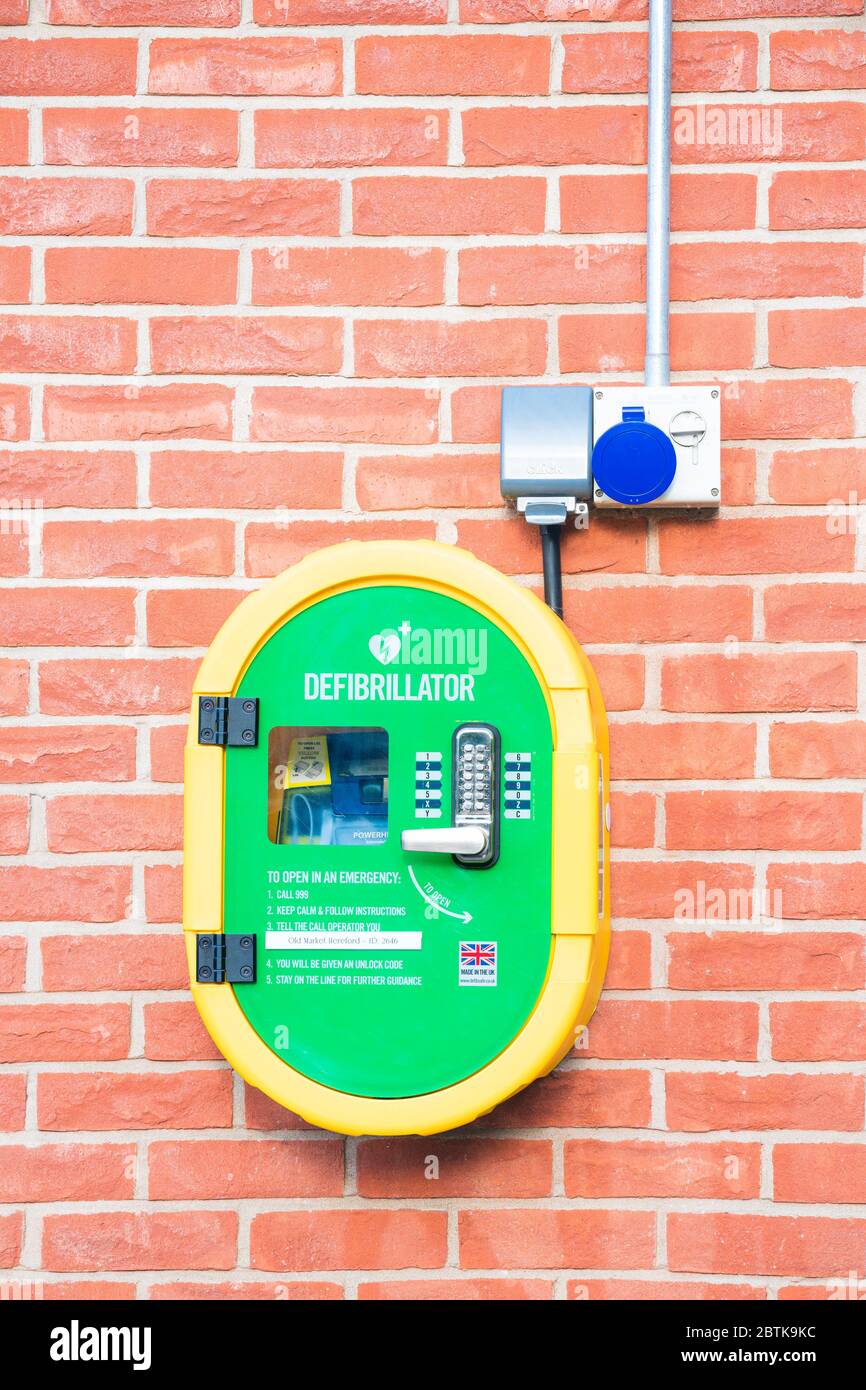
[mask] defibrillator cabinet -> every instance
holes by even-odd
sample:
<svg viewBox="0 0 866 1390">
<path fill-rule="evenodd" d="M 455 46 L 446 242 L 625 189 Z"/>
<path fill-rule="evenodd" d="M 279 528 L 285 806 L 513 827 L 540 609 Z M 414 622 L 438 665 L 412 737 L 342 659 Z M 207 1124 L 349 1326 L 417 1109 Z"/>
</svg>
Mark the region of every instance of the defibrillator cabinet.
<svg viewBox="0 0 866 1390">
<path fill-rule="evenodd" d="M 573 1048 L 598 999 L 608 955 L 608 743 L 604 711 L 593 669 L 561 621 L 532 593 L 460 549 L 429 542 L 344 544 L 313 554 L 241 603 L 215 638 L 196 678 L 185 761 L 184 923 L 193 998 L 210 1035 L 229 1062 L 249 1083 L 315 1125 L 351 1134 L 426 1134 L 464 1125 L 550 1070 Z"/>
</svg>

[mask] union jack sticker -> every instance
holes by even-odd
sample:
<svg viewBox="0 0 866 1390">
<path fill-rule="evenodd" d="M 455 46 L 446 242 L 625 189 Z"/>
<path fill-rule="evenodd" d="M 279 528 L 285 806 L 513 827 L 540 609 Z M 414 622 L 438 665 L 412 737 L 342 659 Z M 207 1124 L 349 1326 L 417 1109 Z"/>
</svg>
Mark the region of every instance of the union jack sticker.
<svg viewBox="0 0 866 1390">
<path fill-rule="evenodd" d="M 458 983 L 462 986 L 495 986 L 497 982 L 497 942 L 459 942 L 459 974 Z"/>
</svg>

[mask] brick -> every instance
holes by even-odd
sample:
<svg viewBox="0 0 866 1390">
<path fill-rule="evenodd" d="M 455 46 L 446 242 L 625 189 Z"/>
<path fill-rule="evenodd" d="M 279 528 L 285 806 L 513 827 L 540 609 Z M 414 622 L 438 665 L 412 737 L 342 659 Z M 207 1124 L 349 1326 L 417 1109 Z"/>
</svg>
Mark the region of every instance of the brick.
<svg viewBox="0 0 866 1390">
<path fill-rule="evenodd" d="M 603 570 L 607 573 L 643 571 L 646 561 L 646 531 L 644 517 L 626 519 L 617 517 L 614 521 L 598 519 L 588 533 L 565 532 L 562 543 L 563 573 L 570 574 Z M 470 519 L 457 522 L 458 544 L 472 551 L 479 558 L 510 574 L 537 574 L 542 566 L 538 538 L 525 527 L 519 527 L 514 520 L 478 520 Z"/>
<path fill-rule="evenodd" d="M 148 233 L 157 236 L 239 236 L 336 235 L 339 230 L 339 185 L 336 180 L 296 179 L 157 179 L 149 180 L 146 191 Z"/>
<path fill-rule="evenodd" d="M 638 780 L 722 780 L 753 777 L 755 768 L 756 729 L 753 724 L 728 721 L 649 723 L 635 722 L 615 722 L 611 727 L 611 777 Z"/>
<path fill-rule="evenodd" d="M 395 235 L 444 236 L 494 234 L 530 235 L 544 231 L 546 189 L 544 179 L 536 177 L 469 178 L 461 177 L 402 177 L 398 175 L 387 179 L 358 178 L 353 181 L 352 203 L 353 229 L 357 235 Z"/>
<path fill-rule="evenodd" d="M 862 159 L 866 145 L 866 111 L 852 102 L 801 103 L 787 102 L 776 106 L 766 104 L 748 106 L 727 104 L 723 107 L 689 106 L 674 108 L 672 115 L 672 161 L 676 164 L 759 161 L 803 161 L 816 162 L 851 161 Z"/>
<path fill-rule="evenodd" d="M 861 227 L 866 217 L 866 169 L 811 169 L 807 171 L 782 171 L 775 174 L 770 188 L 769 205 L 770 228 L 782 230 L 805 230 Z"/>
<path fill-rule="evenodd" d="M 723 1001 L 661 1000 L 624 1000 L 604 998 L 581 1038 L 576 1049 L 579 1056 L 628 1061 L 661 1058 L 708 1060 L 756 1060 L 758 1013 L 755 1004 Z M 668 949 L 674 956 L 682 937 L 680 933 L 672 933 L 668 940 Z"/>
<path fill-rule="evenodd" d="M 703 1283 L 696 1280 L 677 1281 L 666 1279 L 638 1280 L 620 1279 L 587 1279 L 579 1281 L 570 1281 L 567 1285 L 567 1298 L 580 1300 L 651 1301 L 742 1301 L 765 1300 L 767 1296 L 765 1288 L 739 1283 Z"/>
<path fill-rule="evenodd" d="M 102 96 L 134 93 L 136 81 L 137 40 L 130 38 L 83 38 L 54 37 L 46 39 L 3 38 L 0 42 L 0 85 L 7 96 L 49 95 Z"/>
<path fill-rule="evenodd" d="M 134 507 L 136 503 L 136 471 L 134 453 L 120 450 L 88 451 L 40 449 L 0 452 L 0 486 L 5 496 L 39 498 L 44 507 L 100 508 L 105 507 Z"/>
<path fill-rule="evenodd" d="M 45 258 L 46 300 L 52 303 L 232 304 L 236 297 L 237 253 L 229 250 L 164 247 L 88 247 L 48 248 Z"/>
<path fill-rule="evenodd" d="M 0 1268 L 10 1268 L 19 1264 L 22 1256 L 23 1228 L 23 1213 L 9 1213 L 0 1217 Z"/>
<path fill-rule="evenodd" d="M 169 589 L 153 591 L 147 595 L 147 636 L 149 645 L 156 647 L 202 647 L 208 645 L 231 612 L 246 595 L 241 589 Z"/>
<path fill-rule="evenodd" d="M 859 641 L 866 602 L 866 594 L 862 585 L 853 582 L 848 584 L 840 583 L 805 584 L 772 586 L 765 592 L 764 601 L 767 640 L 775 641 L 799 638 L 821 642 L 847 640 Z M 820 605 L 817 611 L 812 607 L 816 602 Z M 856 538 L 842 537 L 849 542 Z"/>
<path fill-rule="evenodd" d="M 126 1058 L 130 1037 L 130 1010 L 127 1004 L 82 1005 L 77 1004 L 17 1004 L 0 1006 L 0 1058 L 4 1063 L 42 1061 L 108 1061 Z"/>
<path fill-rule="evenodd" d="M 184 943 L 178 934 L 115 933 L 110 935 L 49 935 L 42 939 L 42 986 L 44 991 L 68 991 L 185 989 L 188 981 Z"/>
<path fill-rule="evenodd" d="M 343 361 L 342 326 L 340 319 L 264 316 L 209 316 L 197 319 L 187 315 L 183 317 L 151 319 L 150 328 L 152 370 L 157 373 L 268 373 L 293 375 L 318 375 L 338 372 Z"/>
<path fill-rule="evenodd" d="M 561 317 L 559 321 L 559 358 L 561 372 L 642 371 L 645 349 L 645 317 L 641 314 L 616 313 L 607 315 L 585 314 Z M 710 360 L 715 370 L 734 370 L 750 367 L 754 361 L 755 343 L 755 319 L 751 313 L 710 313 L 672 314 L 670 321 L 670 351 L 672 368 L 676 371 L 697 371 Z"/>
<path fill-rule="evenodd" d="M 708 934 L 674 933 L 668 938 L 668 982 L 671 989 L 774 991 L 779 990 L 857 990 L 866 982 L 863 939 L 854 934 L 797 932 L 785 933 L 714 931 Z"/>
<path fill-rule="evenodd" d="M 866 865 L 856 860 L 847 864 L 824 863 L 820 864 L 788 863 L 768 866 L 767 890 L 780 902 L 782 915 L 788 919 L 839 918 L 859 919 L 863 917 L 864 895 L 866 891 Z"/>
<path fill-rule="evenodd" d="M 812 1203 L 861 1203 L 866 1201 L 866 1148 L 861 1144 L 776 1144 L 773 1152 L 774 1200 L 781 1202 Z"/>
<path fill-rule="evenodd" d="M 561 246 L 472 248 L 459 253 L 459 296 L 461 304 L 480 305 L 520 305 L 550 303 L 617 303 L 642 297 L 642 254 L 638 247 L 614 244 L 606 247 L 565 247 Z M 577 370 L 564 364 L 563 371 Z"/>
<path fill-rule="evenodd" d="M 314 1127 L 261 1092 L 246 1084 L 244 1084 L 244 1122 L 247 1129 L 255 1131 L 284 1132 L 304 1130 L 311 1131 Z"/>
<path fill-rule="evenodd" d="M 41 1296 L 46 1301 L 76 1301 L 83 1299 L 90 1301 L 135 1301 L 137 1291 L 134 1283 L 113 1280 L 99 1281 L 94 1278 L 78 1281 L 52 1280 L 41 1285 Z"/>
<path fill-rule="evenodd" d="M 717 1143 L 680 1143 L 647 1141 L 578 1139 L 566 1140 L 564 1148 L 565 1192 L 568 1197 L 607 1198 L 649 1197 L 729 1200 L 759 1197 L 761 1147 L 757 1144 Z"/>
<path fill-rule="evenodd" d="M 240 0 L 178 0 L 178 4 L 165 0 L 48 0 L 48 18 L 51 23 L 77 25 L 91 24 L 124 26 L 157 24 L 161 26 L 186 25 L 233 26 L 240 21 Z"/>
<path fill-rule="evenodd" d="M 237 1242 L 237 1214 L 229 1211 L 197 1212 L 106 1212 L 76 1215 L 47 1215 L 43 1225 L 42 1259 L 46 1269 L 62 1272 L 179 1269 L 230 1269 L 235 1265 Z"/>
<path fill-rule="evenodd" d="M 180 798 L 170 795 L 89 795 L 82 796 L 71 795 L 51 798 L 46 809 L 48 848 L 55 853 L 93 852 L 117 852 L 131 850 L 179 850 L 182 845 L 182 808 Z"/>
<path fill-rule="evenodd" d="M 557 23 L 585 20 L 594 16 L 599 19 L 632 20 L 646 18 L 646 0 L 614 0 L 601 11 L 597 11 L 584 0 L 460 0 L 460 16 L 463 23 L 492 24 L 532 21 L 539 22 L 549 21 Z"/>
<path fill-rule="evenodd" d="M 381 1281 L 361 1282 L 358 1287 L 358 1299 L 366 1301 L 533 1301 L 552 1299 L 553 1284 L 549 1280 L 497 1278 L 484 1279 L 413 1279 L 409 1281 Z"/>
<path fill-rule="evenodd" d="M 759 382 L 738 382 L 734 388 L 724 388 L 722 400 L 723 435 L 729 440 L 771 438 L 779 439 L 846 438 L 854 431 L 851 404 L 851 388 L 849 382 L 825 377 L 819 381 L 803 379 L 771 380 Z"/>
<path fill-rule="evenodd" d="M 614 791 L 611 796 L 613 823 L 611 842 L 612 847 L 646 848 L 652 846 L 655 838 L 656 797 L 646 792 L 626 793 L 622 791 Z"/>
<path fill-rule="evenodd" d="M 146 917 L 149 922 L 179 922 L 181 918 L 181 884 L 182 874 L 179 866 L 169 865 L 150 865 L 145 867 L 145 899 Z"/>
<path fill-rule="evenodd" d="M 769 361 L 771 365 L 789 367 L 812 366 L 858 366 L 866 362 L 866 310 L 858 308 L 841 308 L 828 310 L 776 311 L 769 313 Z"/>
<path fill-rule="evenodd" d="M 596 1070 L 583 1067 L 579 1069 L 558 1069 L 501 1105 L 488 1117 L 483 1117 L 478 1123 L 479 1127 L 535 1129 L 584 1127 L 599 1128 L 613 1127 L 644 1128 L 650 1123 L 649 1071 L 640 1069 Z"/>
<path fill-rule="evenodd" d="M 737 636 L 747 640 L 752 634 L 752 595 L 745 586 L 719 584 L 711 590 L 703 586 L 649 584 L 633 585 L 623 584 L 595 588 L 591 608 L 584 603 L 582 591 L 567 589 L 564 594 L 565 620 L 580 642 L 602 644 L 609 642 L 681 642 L 725 641 Z"/>
<path fill-rule="evenodd" d="M 594 668 L 602 688 L 606 711 L 629 710 L 640 708 L 644 702 L 645 682 L 645 663 L 642 655 L 626 654 L 607 655 L 596 653 L 592 659 Z"/>
<path fill-rule="evenodd" d="M 441 165 L 447 162 L 449 118 L 447 111 L 389 107 L 376 109 L 281 110 L 267 109 L 255 112 L 256 165 L 262 168 L 317 168 L 389 165 Z"/>
<path fill-rule="evenodd" d="M 666 1114 L 668 1127 L 685 1131 L 791 1129 L 816 1130 L 861 1130 L 864 1097 L 863 1078 L 858 1076 L 807 1074 L 741 1075 L 733 1073 L 668 1073 L 666 1080 Z M 736 1272 L 750 1272 L 742 1265 Z"/>
<path fill-rule="evenodd" d="M 828 530 L 826 517 L 746 517 L 730 519 L 726 517 L 710 520 L 700 525 L 679 520 L 663 521 L 659 528 L 660 565 L 664 574 L 765 574 L 804 571 L 812 573 L 853 569 L 853 535 L 838 535 Z"/>
<path fill-rule="evenodd" d="M 10 1132 L 24 1129 L 27 1079 L 25 1073 L 0 1075 L 0 1121 L 4 1130 Z"/>
<path fill-rule="evenodd" d="M 358 1191 L 361 1196 L 376 1198 L 444 1198 L 448 1197 L 515 1198 L 547 1197 L 552 1192 L 552 1145 L 546 1140 L 443 1139 L 439 1134 L 420 1139 L 362 1140 L 358 1153 Z"/>
<path fill-rule="evenodd" d="M 0 640 L 9 645 L 60 646 L 79 644 L 91 646 L 111 646 L 126 645 L 132 642 L 135 628 L 134 596 L 131 590 L 117 589 L 85 590 L 61 587 L 29 587 L 21 585 L 12 590 L 0 614 Z"/>
<path fill-rule="evenodd" d="M 812 1277 L 831 1274 L 847 1275 L 849 1270 L 857 1268 L 866 1234 L 866 1222 L 861 1220 L 779 1215 L 755 1215 L 689 1212 L 669 1214 L 667 1236 L 668 1260 L 670 1269 L 696 1272 L 777 1275 Z"/>
<path fill-rule="evenodd" d="M 866 723 L 854 720 L 824 723 L 818 721 L 778 722 L 771 725 L 769 746 L 771 775 L 775 777 L 806 778 L 839 778 L 866 777 Z"/>
<path fill-rule="evenodd" d="M 30 315 L 0 315 L 0 369 L 6 372 L 66 373 L 70 372 L 120 374 L 135 370 L 137 350 L 135 324 L 130 320 L 105 317 Z"/>
<path fill-rule="evenodd" d="M 312 551 L 347 540 L 411 539 L 434 539 L 434 523 L 415 521 L 361 521 L 341 522 L 300 522 L 250 524 L 246 531 L 245 560 L 246 573 L 255 577 L 271 577 L 299 560 Z"/>
<path fill-rule="evenodd" d="M 716 655 L 690 655 L 667 658 L 662 663 L 662 709 L 681 712 L 713 712 L 848 710 L 856 707 L 856 665 L 850 652 L 762 652 L 728 656 Z"/>
<path fill-rule="evenodd" d="M 721 902 L 750 902 L 753 885 L 753 870 L 750 865 L 714 861 L 704 862 L 695 860 L 629 861 L 620 860 L 611 884 L 613 916 L 621 918 L 692 920 L 705 907 Z"/>
<path fill-rule="evenodd" d="M 379 1208 L 374 1210 L 295 1211 L 257 1214 L 252 1218 L 250 1263 L 253 1269 L 274 1270 L 307 1270 L 433 1268 L 443 1265 L 446 1257 L 446 1212 Z"/>
<path fill-rule="evenodd" d="M 29 0 L 3 0 L 0 4 L 0 23 L 11 25 L 20 24 L 25 25 L 28 19 Z"/>
<path fill-rule="evenodd" d="M 672 88 L 675 92 L 716 91 L 751 91 L 757 88 L 757 35 L 744 32 L 728 31 L 715 33 L 676 30 L 672 47 Z M 629 32 L 566 35 L 563 39 L 565 57 L 562 78 L 562 92 L 589 93 L 626 93 L 647 91 L 647 40 L 645 34 Z"/>
<path fill-rule="evenodd" d="M 127 235 L 131 232 L 134 185 L 130 180 L 116 178 L 4 177 L 0 178 L 0 230 L 5 235 L 45 236 L 106 235 Z"/>
<path fill-rule="evenodd" d="M 180 783 L 183 778 L 183 753 L 186 735 L 186 726 L 181 724 L 172 724 L 150 729 L 150 759 L 152 780 L 156 782 L 169 782 Z"/>
<path fill-rule="evenodd" d="M 842 30 L 817 31 L 785 31 L 770 35 L 770 86 L 776 90 L 819 91 L 861 87 L 863 70 L 866 65 L 866 36 L 862 32 Z"/>
<path fill-rule="evenodd" d="M 442 304 L 444 295 L 444 252 L 438 249 L 404 249 L 388 247 L 318 247 L 314 249 L 273 247 L 253 251 L 253 303 L 264 305 L 366 305 L 408 307 Z"/>
<path fill-rule="evenodd" d="M 866 448 L 832 447 L 812 450 L 780 450 L 773 453 L 770 464 L 769 487 L 771 498 L 778 503 L 793 505 L 835 505 L 831 515 L 838 530 L 842 528 L 848 507 L 855 504 L 866 489 Z"/>
<path fill-rule="evenodd" d="M 770 1019 L 773 1058 L 782 1061 L 849 1061 L 862 1062 L 866 1057 L 866 1004 L 858 1001 L 822 1001 L 770 1002 Z"/>
<path fill-rule="evenodd" d="M 728 298 L 786 298 L 801 295 L 859 295 L 863 280 L 864 248 L 852 244 L 834 243 L 833 257 L 827 257 L 826 244 L 796 242 L 770 243 L 737 241 L 714 245 L 704 242 L 696 244 L 676 243 L 671 248 L 670 289 L 672 300 L 689 301 Z"/>
<path fill-rule="evenodd" d="M 8 108 L 0 112 L 0 140 L 4 153 L 4 161 L 8 166 L 27 165 L 29 161 L 29 122 L 28 113 L 25 109 Z"/>
<path fill-rule="evenodd" d="M 6 994 L 24 990 L 27 950 L 27 940 L 24 936 L 0 935 L 0 992 Z"/>
<path fill-rule="evenodd" d="M 338 39 L 300 37 L 184 38 L 155 38 L 150 45 L 148 92 L 162 95 L 323 96 L 339 93 L 341 89 L 342 46 Z"/>
<path fill-rule="evenodd" d="M 26 853 L 29 847 L 30 831 L 30 811 L 28 798 L 21 796 L 0 796 L 0 853 L 11 855 Z"/>
<path fill-rule="evenodd" d="M 722 506 L 749 506 L 756 500 L 756 450 L 748 448 L 732 448 L 723 446 L 721 454 L 722 482 Z"/>
<path fill-rule="evenodd" d="M 76 659 L 41 662 L 39 677 L 40 707 L 43 713 L 59 715 L 126 715 L 186 713 L 189 707 L 192 684 L 198 663 L 195 659 L 177 658 L 156 660 L 132 658 L 125 660 Z"/>
<path fill-rule="evenodd" d="M 356 375 L 361 377 L 450 375 L 465 376 L 533 376 L 544 372 L 547 353 L 547 326 L 542 320 L 525 319 L 461 322 L 396 320 L 357 321 L 354 332 Z"/>
<path fill-rule="evenodd" d="M 30 426 L 30 393 L 28 387 L 15 385 L 0 386 L 0 437 L 4 440 L 21 440 L 27 436 Z"/>
<path fill-rule="evenodd" d="M 337 1300 L 344 1298 L 344 1291 L 341 1285 L 320 1280 L 267 1283 L 258 1280 L 254 1282 L 231 1281 L 223 1283 L 207 1282 L 173 1281 L 165 1284 L 151 1283 L 149 1290 L 149 1300 L 198 1300 L 202 1301 L 227 1300 L 231 1301 L 244 1300 L 290 1301 Z"/>
<path fill-rule="evenodd" d="M 27 304 L 30 300 L 30 286 L 31 252 L 29 247 L 0 247 L 0 304 Z"/>
<path fill-rule="evenodd" d="M 143 1011 L 145 1032 L 144 1056 L 154 1061 L 204 1061 L 219 1060 L 221 1054 L 210 1038 L 193 1003 L 184 1000 L 146 1003 Z"/>
<path fill-rule="evenodd" d="M 461 1269 L 528 1267 L 542 1269 L 575 1268 L 641 1268 L 655 1264 L 655 1214 L 649 1211 L 610 1210 L 587 1208 L 581 1211 L 513 1210 L 460 1211 L 458 1218 Z"/>
<path fill-rule="evenodd" d="M 611 943 L 611 950 L 606 977 L 606 982 L 609 989 L 633 990 L 649 988 L 651 975 L 650 938 L 646 931 L 630 931 L 619 928 L 614 931 Z"/>
<path fill-rule="evenodd" d="M 0 711 L 4 715 L 19 715 L 27 712 L 29 694 L 29 665 L 28 661 L 0 660 Z"/>
<path fill-rule="evenodd" d="M 126 1200 L 134 1197 L 135 1146 L 128 1144 L 44 1143 L 36 1147 L 21 1145 L 4 1145 L 0 1150 L 0 1197 L 5 1202 L 36 1202 Z"/>
<path fill-rule="evenodd" d="M 486 96 L 543 95 L 548 92 L 550 80 L 550 42 L 548 36 L 476 35 L 449 35 L 376 36 L 359 38 L 355 47 L 355 88 L 358 93 L 381 95 L 479 95 Z"/>
<path fill-rule="evenodd" d="M 349 386 L 330 388 L 280 386 L 255 388 L 253 395 L 251 438 L 256 441 L 294 442 L 426 444 L 436 440 L 438 432 L 438 392 L 418 388 Z"/>
<path fill-rule="evenodd" d="M 587 233 L 641 232 L 646 230 L 646 177 L 636 173 L 597 174 L 562 175 L 560 182 L 560 226 L 564 233 Z M 674 173 L 671 178 L 670 213 L 672 231 L 751 230 L 756 224 L 756 179 L 753 174 L 720 172 L 709 174 Z"/>
<path fill-rule="evenodd" d="M 356 466 L 355 485 L 359 504 L 364 511 L 417 509 L 431 507 L 481 508 L 501 506 L 498 456 L 492 454 L 426 453 L 422 456 L 410 455 L 390 455 L 361 457 Z"/>
<path fill-rule="evenodd" d="M 12 512 L 14 520 L 4 536 L 0 530 L 0 573 L 4 576 L 23 576 L 28 574 L 30 568 L 29 549 L 29 536 L 32 524 L 28 517 L 27 521 L 20 520 L 20 511 L 13 502 Z"/>
<path fill-rule="evenodd" d="M 238 117 L 235 111 L 227 109 L 144 107 L 79 107 L 62 109 L 46 109 L 43 114 L 44 163 L 54 165 L 230 167 L 236 164 L 238 156 Z"/>
<path fill-rule="evenodd" d="M 797 849 L 837 850 L 858 848 L 861 840 L 863 803 L 860 794 L 786 791 L 722 791 L 669 792 L 665 799 L 666 845 L 673 849 Z"/>
<path fill-rule="evenodd" d="M 149 1195 L 150 1200 L 220 1199 L 324 1197 L 341 1195 L 343 1190 L 342 1144 L 336 1140 L 282 1141 L 237 1139 L 233 1140 L 156 1141 L 148 1149 Z"/>
<path fill-rule="evenodd" d="M 470 166 L 593 164 L 597 163 L 640 164 L 645 159 L 646 115 L 641 106 L 603 106 L 559 107 L 545 105 L 536 107 L 518 107 L 469 108 L 462 115 L 464 162 Z"/>
<path fill-rule="evenodd" d="M 131 876 L 128 868 L 114 865 L 60 867 L 0 866 L 0 883 L 3 919 L 7 921 L 48 921 L 115 922 L 125 918 L 131 890 Z"/>
<path fill-rule="evenodd" d="M 447 0 L 294 0 L 290 12 L 277 0 L 254 0 L 253 13 L 255 22 L 262 25 L 353 24 L 404 24 L 419 25 L 445 22 L 447 15 Z"/>
<path fill-rule="evenodd" d="M 47 523 L 44 528 L 45 574 L 60 577 L 179 575 L 228 575 L 234 570 L 234 525 L 223 520 L 195 521 L 167 518 L 154 521 L 58 522 Z"/>
<path fill-rule="evenodd" d="M 272 508 L 278 506 L 303 509 L 340 506 L 342 479 L 342 454 L 332 451 L 287 451 L 231 449 L 218 451 L 166 450 L 152 452 L 150 469 L 150 500 L 155 507 L 200 508 L 202 496 L 215 487 L 225 508 Z"/>
<path fill-rule="evenodd" d="M 170 438 L 227 439 L 231 437 L 231 389 L 220 385 L 173 383 L 158 386 L 98 387 L 48 387 L 45 392 L 44 421 L 47 439 L 54 441 L 71 440 L 154 439 L 163 440 Z"/>
<path fill-rule="evenodd" d="M 185 1072 L 125 1072 L 47 1073 L 40 1076 L 38 1084 L 39 1127 L 45 1130 L 60 1131 L 128 1129 L 188 1129 L 225 1127 L 231 1124 L 231 1073 L 227 1070 L 197 1070 Z"/>
</svg>

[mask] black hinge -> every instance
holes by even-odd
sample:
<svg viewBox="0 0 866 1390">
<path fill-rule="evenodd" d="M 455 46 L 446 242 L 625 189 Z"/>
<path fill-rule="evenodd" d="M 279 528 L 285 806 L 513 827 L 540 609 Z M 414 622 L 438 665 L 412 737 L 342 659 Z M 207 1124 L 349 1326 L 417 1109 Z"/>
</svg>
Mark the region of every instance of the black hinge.
<svg viewBox="0 0 866 1390">
<path fill-rule="evenodd" d="M 259 704 L 258 698 L 214 696 L 200 696 L 199 701 L 199 720 L 198 743 L 223 747 L 255 747 L 258 741 L 258 726 Z"/>
<path fill-rule="evenodd" d="M 256 978 L 256 939 L 254 935 L 217 933 L 213 935 L 201 934 L 197 936 L 196 983 L 224 983 L 237 984 L 254 983 Z"/>
</svg>

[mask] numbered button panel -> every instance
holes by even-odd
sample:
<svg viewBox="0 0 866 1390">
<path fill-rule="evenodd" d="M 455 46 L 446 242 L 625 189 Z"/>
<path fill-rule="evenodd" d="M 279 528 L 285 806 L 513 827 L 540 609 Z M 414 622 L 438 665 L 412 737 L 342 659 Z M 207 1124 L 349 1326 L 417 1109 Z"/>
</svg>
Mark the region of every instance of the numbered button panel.
<svg viewBox="0 0 866 1390">
<path fill-rule="evenodd" d="M 532 754 L 527 752 L 506 752 L 503 759 L 504 805 L 504 814 L 506 819 L 530 819 L 532 812 Z"/>
<path fill-rule="evenodd" d="M 462 863 L 492 865 L 498 856 L 498 818 L 499 734 L 490 724 L 463 724 L 455 731 L 452 750 L 452 810 L 455 825 L 481 825 L 488 833 L 488 849 L 483 857 L 454 856 Z"/>
</svg>

